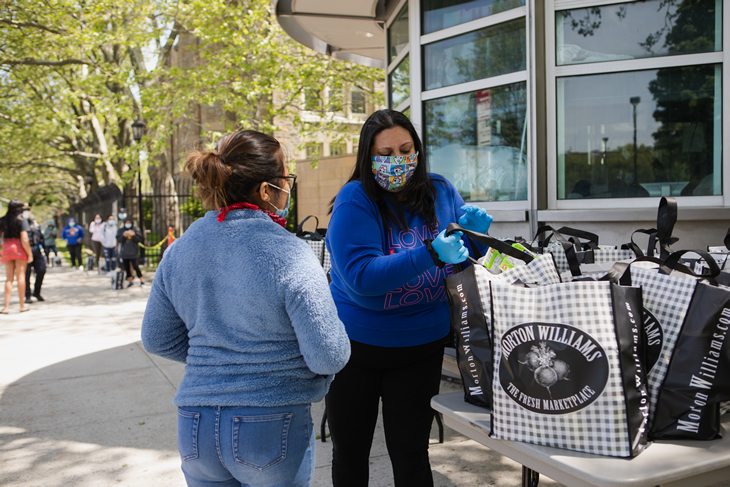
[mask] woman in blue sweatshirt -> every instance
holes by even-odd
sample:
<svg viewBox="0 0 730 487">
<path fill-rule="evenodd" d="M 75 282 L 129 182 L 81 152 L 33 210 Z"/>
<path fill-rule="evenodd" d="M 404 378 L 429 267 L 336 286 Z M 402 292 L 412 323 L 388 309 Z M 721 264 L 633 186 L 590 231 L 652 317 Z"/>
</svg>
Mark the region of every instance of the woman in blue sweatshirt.
<svg viewBox="0 0 730 487">
<path fill-rule="evenodd" d="M 338 374 L 326 398 L 327 412 L 333 443 L 333 486 L 368 486 L 369 454 L 381 399 L 386 442 L 393 469 L 396 486 L 431 486 L 433 482 L 428 456 L 428 444 L 433 415 L 429 400 L 438 393 L 445 340 L 449 332 L 449 311 L 442 279 L 453 273 L 451 264 L 463 262 L 469 254 L 459 235 L 444 236 L 448 223 L 457 222 L 468 229 L 486 233 L 492 218 L 482 209 L 466 204 L 454 187 L 443 177 L 428 173 L 422 144 L 411 122 L 401 112 L 382 110 L 371 115 L 362 127 L 356 165 L 352 175 L 333 201 L 326 242 L 332 260 L 331 291 L 339 313 L 351 341 L 352 356 L 346 367 Z"/>
<path fill-rule="evenodd" d="M 193 223 L 183 236 L 167 249 L 155 276 L 142 326 L 142 340 L 146 351 L 187 364 L 185 374 L 173 402 L 178 408 L 178 444 L 187 486 L 310 486 L 313 477 L 315 437 L 310 411 L 310 403 L 322 400 L 334 376 L 349 359 L 350 345 L 327 286 L 326 276 L 308 245 L 284 229 L 289 205 L 290 179 L 281 148 L 275 138 L 248 129 L 222 137 L 213 151 L 195 150 L 186 157 L 185 168 L 195 181 L 205 206 L 216 209 Z"/>
</svg>

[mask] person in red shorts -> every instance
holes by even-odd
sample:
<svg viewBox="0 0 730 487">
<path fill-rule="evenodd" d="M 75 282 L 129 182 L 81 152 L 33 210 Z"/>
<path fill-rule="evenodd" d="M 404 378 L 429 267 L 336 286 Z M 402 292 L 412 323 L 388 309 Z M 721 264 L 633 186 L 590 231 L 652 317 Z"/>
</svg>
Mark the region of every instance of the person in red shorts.
<svg viewBox="0 0 730 487">
<path fill-rule="evenodd" d="M 29 215 L 29 209 L 24 209 L 23 203 L 16 198 L 9 203 L 7 212 L 0 220 L 0 231 L 3 239 L 2 258 L 6 271 L 6 280 L 4 292 L 4 308 L 0 313 L 8 315 L 11 297 L 13 281 L 17 279 L 18 292 L 21 312 L 29 311 L 29 307 L 25 305 L 25 277 L 27 263 L 33 263 L 33 255 L 30 247 L 28 234 L 30 229 L 27 218 L 22 215 L 27 211 Z"/>
</svg>

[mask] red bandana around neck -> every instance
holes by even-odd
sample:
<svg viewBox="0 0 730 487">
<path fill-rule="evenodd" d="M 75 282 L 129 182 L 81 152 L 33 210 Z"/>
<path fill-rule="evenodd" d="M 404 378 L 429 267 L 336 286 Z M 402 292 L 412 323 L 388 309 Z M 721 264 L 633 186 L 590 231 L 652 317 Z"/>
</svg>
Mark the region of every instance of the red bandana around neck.
<svg viewBox="0 0 730 487">
<path fill-rule="evenodd" d="M 271 212 L 267 210 L 262 209 L 255 205 L 247 203 L 235 203 L 226 207 L 220 208 L 219 211 L 220 212 L 216 219 L 220 222 L 223 222 L 228 212 L 239 209 L 248 209 L 261 211 L 267 215 L 275 222 L 285 228 L 286 226 L 287 220 L 283 218 L 278 216 Z"/>
</svg>

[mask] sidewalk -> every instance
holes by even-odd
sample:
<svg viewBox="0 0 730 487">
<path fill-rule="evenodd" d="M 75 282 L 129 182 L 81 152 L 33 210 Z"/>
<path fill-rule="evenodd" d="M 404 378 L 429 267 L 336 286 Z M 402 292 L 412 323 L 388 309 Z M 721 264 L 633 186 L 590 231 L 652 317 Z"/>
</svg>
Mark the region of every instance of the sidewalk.
<svg viewBox="0 0 730 487">
<path fill-rule="evenodd" d="M 132 288 L 112 292 L 105 278 L 64 267 L 49 268 L 43 290 L 44 303 L 33 303 L 31 312 L 20 314 L 15 289 L 10 315 L 0 315 L 0 486 L 140 486 L 181 487 L 185 486 L 176 445 L 176 410 L 171 403 L 176 387 L 184 373 L 183 365 L 147 354 L 140 343 L 140 327 L 150 286 L 140 288 L 137 280 Z M 436 486 L 517 486 L 521 484 L 521 466 L 446 428 L 446 441 L 438 444 L 438 431 L 434 423 L 430 453 Z M 381 425 L 378 425 L 371 455 L 371 486 L 391 486 L 392 476 Z M 331 442 L 317 442 L 317 466 L 314 485 L 320 487 L 330 486 Z M 321 402 L 313 407 L 313 418 L 318 431 L 323 408 Z M 442 393 L 458 389 L 453 383 L 442 381 Z M 542 476 L 540 485 L 560 485 Z"/>
</svg>

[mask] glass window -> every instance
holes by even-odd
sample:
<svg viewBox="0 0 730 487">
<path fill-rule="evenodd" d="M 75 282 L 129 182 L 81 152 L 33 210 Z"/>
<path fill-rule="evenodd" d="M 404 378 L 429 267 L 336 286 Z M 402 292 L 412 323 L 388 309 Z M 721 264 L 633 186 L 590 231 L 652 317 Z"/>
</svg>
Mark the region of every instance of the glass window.
<svg viewBox="0 0 730 487">
<path fill-rule="evenodd" d="M 388 64 L 390 64 L 405 47 L 409 41 L 408 10 L 408 5 L 406 5 L 395 20 L 390 26 L 388 30 Z"/>
<path fill-rule="evenodd" d="M 722 0 L 647 0 L 645 1 L 562 11 L 556 12 L 556 57 L 557 65 L 579 64 L 715 51 L 722 51 Z"/>
<path fill-rule="evenodd" d="M 526 83 L 522 82 L 424 102 L 425 144 L 431 171 L 447 178 L 457 189 L 465 201 L 496 201 L 527 200 L 526 93 Z"/>
<path fill-rule="evenodd" d="M 340 113 L 343 111 L 343 98 L 344 92 L 341 90 L 333 90 L 327 87 L 327 98 L 329 102 L 328 111 Z"/>
<path fill-rule="evenodd" d="M 523 18 L 427 45 L 424 48 L 424 61 L 425 89 L 428 90 L 524 70 L 526 69 L 526 38 L 525 19 Z"/>
<path fill-rule="evenodd" d="M 721 194 L 721 83 L 721 64 L 666 68 L 653 70 L 561 78 L 557 78 L 557 121 L 558 199 L 717 195 Z"/>
<path fill-rule="evenodd" d="M 360 90 L 353 88 L 351 91 L 351 107 L 352 113 L 357 114 L 366 114 L 366 96 L 364 92 Z"/>
<path fill-rule="evenodd" d="M 319 157 L 323 152 L 323 143 L 306 143 L 306 158 Z"/>
<path fill-rule="evenodd" d="M 426 34 L 488 16 L 525 5 L 525 0 L 422 0 L 421 4 L 423 33 Z"/>
<path fill-rule="evenodd" d="M 341 155 L 346 153 L 346 145 L 344 144 L 331 144 L 330 147 L 330 156 L 332 156 Z"/>
<path fill-rule="evenodd" d="M 410 68 L 409 57 L 407 56 L 395 70 L 389 75 L 390 97 L 390 106 L 393 110 L 409 97 L 410 93 Z"/>
<path fill-rule="evenodd" d="M 403 111 L 402 113 L 407 117 L 410 119 L 410 106 L 404 110 Z"/>
</svg>

